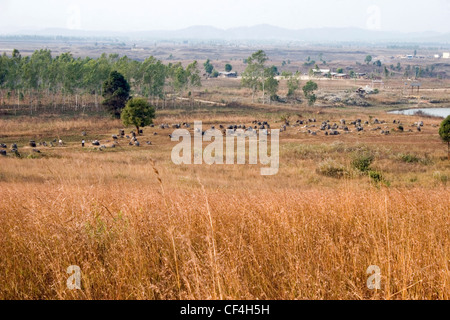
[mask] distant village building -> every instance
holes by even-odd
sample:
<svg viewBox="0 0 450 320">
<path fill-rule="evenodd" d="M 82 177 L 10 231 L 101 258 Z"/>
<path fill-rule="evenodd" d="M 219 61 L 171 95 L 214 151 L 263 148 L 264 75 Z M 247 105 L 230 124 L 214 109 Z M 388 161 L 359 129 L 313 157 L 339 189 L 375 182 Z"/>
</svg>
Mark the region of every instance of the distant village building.
<svg viewBox="0 0 450 320">
<path fill-rule="evenodd" d="M 450 52 L 444 52 L 442 56 L 443 59 L 450 59 Z"/>
<path fill-rule="evenodd" d="M 342 73 L 338 73 L 333 76 L 333 77 L 337 79 L 348 79 L 350 78 L 348 74 Z"/>
<path fill-rule="evenodd" d="M 319 76 L 318 75 L 322 76 L 326 76 L 330 73 L 330 69 L 313 69 L 313 72 L 315 76 Z"/>
<path fill-rule="evenodd" d="M 238 75 L 237 72 L 219 72 L 219 76 L 224 77 L 233 78 L 237 78 Z"/>
</svg>

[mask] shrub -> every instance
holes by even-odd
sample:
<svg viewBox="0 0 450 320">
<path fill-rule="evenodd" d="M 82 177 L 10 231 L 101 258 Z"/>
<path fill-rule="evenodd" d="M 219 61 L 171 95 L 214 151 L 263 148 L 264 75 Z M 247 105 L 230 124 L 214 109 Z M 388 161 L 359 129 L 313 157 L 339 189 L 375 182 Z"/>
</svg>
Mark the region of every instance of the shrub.
<svg viewBox="0 0 450 320">
<path fill-rule="evenodd" d="M 449 176 L 445 175 L 438 171 L 437 171 L 433 173 L 433 178 L 439 182 L 440 182 L 445 185 L 446 185 L 449 180 L 450 180 Z"/>
<path fill-rule="evenodd" d="M 338 163 L 331 159 L 328 159 L 328 160 L 321 162 L 318 167 L 317 172 L 319 174 L 325 176 L 339 179 L 342 178 L 350 176 L 350 174 L 348 170 L 343 165 Z"/>
<path fill-rule="evenodd" d="M 385 182 L 385 180 L 383 176 L 380 172 L 374 170 L 370 170 L 369 172 L 368 170 L 368 175 L 371 180 L 372 181 L 376 183 Z"/>
<path fill-rule="evenodd" d="M 415 155 L 409 154 L 400 154 L 399 157 L 400 160 L 406 163 L 416 163 L 420 162 L 420 158 Z"/>
<path fill-rule="evenodd" d="M 363 173 L 367 172 L 370 170 L 370 166 L 374 160 L 374 156 L 369 152 L 360 152 L 362 153 L 358 153 L 354 154 L 352 162 L 352 167 L 353 167 Z"/>
</svg>

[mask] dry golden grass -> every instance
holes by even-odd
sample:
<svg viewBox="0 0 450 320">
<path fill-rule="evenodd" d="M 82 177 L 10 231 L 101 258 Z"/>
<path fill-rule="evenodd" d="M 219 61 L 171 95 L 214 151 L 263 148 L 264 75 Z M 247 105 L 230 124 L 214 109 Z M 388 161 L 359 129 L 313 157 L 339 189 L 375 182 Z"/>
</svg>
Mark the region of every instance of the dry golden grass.
<svg viewBox="0 0 450 320">
<path fill-rule="evenodd" d="M 152 140 L 153 146 L 129 147 L 122 140 L 120 147 L 101 152 L 79 146 L 81 130 L 87 130 L 88 138 L 109 139 L 121 127 L 118 122 L 105 119 L 49 120 L 23 118 L 0 120 L 3 143 L 20 141 L 19 149 L 25 158 L 0 157 L 0 299 L 450 299 L 450 191 L 447 181 L 450 174 L 450 164 L 445 159 L 445 148 L 437 136 L 436 119 L 427 119 L 422 132 L 396 133 L 385 136 L 368 131 L 335 137 L 311 136 L 290 128 L 281 138 L 280 174 L 270 177 L 261 177 L 258 166 L 176 166 L 170 162 L 170 152 L 174 144 L 166 136 L 172 131 L 146 128 L 141 141 Z M 245 113 L 241 110 L 194 110 L 190 112 L 168 110 L 159 112 L 158 123 L 173 123 L 203 119 L 205 127 L 212 124 L 248 123 L 255 119 L 278 121 L 289 109 L 277 112 L 273 106 L 255 106 L 255 110 Z M 350 155 L 361 149 L 375 154 L 374 169 L 381 171 L 391 185 L 375 184 L 363 175 L 340 180 L 319 175 L 316 171 L 321 161 L 329 159 L 350 169 Z M 419 117 L 389 116 L 374 109 L 323 109 L 319 115 L 310 108 L 303 108 L 289 114 L 316 117 L 318 121 L 376 117 L 387 120 L 391 128 L 394 117 L 409 125 Z M 25 144 L 34 136 L 47 140 L 58 135 L 67 143 L 63 148 L 42 148 L 43 156 L 27 158 L 32 150 Z M 82 290 L 72 291 L 66 288 L 67 268 L 72 265 L 80 265 L 82 273 Z M 367 268 L 372 265 L 381 267 L 381 291 L 367 290 Z M 415 154 L 423 162 L 407 163 L 399 160 L 400 154 Z"/>
<path fill-rule="evenodd" d="M 449 299 L 449 287 L 450 193 L 448 189 L 413 190 L 379 189 L 359 190 L 351 185 L 339 190 L 280 190 L 272 192 L 218 191 L 205 190 L 197 184 L 189 188 L 165 188 L 164 197 L 154 175 L 149 186 L 117 185 L 74 186 L 64 183 L 58 186 L 44 186 L 40 184 L 2 184 L 0 226 L 1 230 L 0 295 L 3 299 L 340 299 Z M 82 290 L 75 292 L 66 289 L 66 268 L 76 264 L 82 268 Z M 367 290 L 365 270 L 371 265 L 378 265 L 382 271 L 382 289 L 377 292 Z M 148 164 L 148 173 L 152 174 L 152 167 Z"/>
</svg>

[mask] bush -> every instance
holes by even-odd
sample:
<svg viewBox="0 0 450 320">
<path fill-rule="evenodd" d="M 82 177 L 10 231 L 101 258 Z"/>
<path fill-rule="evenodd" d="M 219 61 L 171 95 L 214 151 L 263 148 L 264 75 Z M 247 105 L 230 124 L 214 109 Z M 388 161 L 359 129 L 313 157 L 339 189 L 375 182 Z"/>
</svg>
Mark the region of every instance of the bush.
<svg viewBox="0 0 450 320">
<path fill-rule="evenodd" d="M 406 163 L 416 163 L 420 162 L 420 158 L 415 155 L 409 154 L 400 154 L 399 157 L 400 160 Z"/>
<path fill-rule="evenodd" d="M 328 160 L 321 162 L 318 167 L 317 172 L 319 174 L 325 176 L 339 179 L 350 176 L 350 174 L 346 168 L 342 165 L 337 163 L 333 160 L 332 159 L 328 159 Z"/>
<path fill-rule="evenodd" d="M 445 175 L 438 171 L 437 171 L 433 173 L 433 178 L 437 181 L 445 185 L 447 185 L 447 183 L 450 179 L 449 176 Z"/>
<path fill-rule="evenodd" d="M 39 159 L 43 157 L 39 154 L 30 154 L 25 158 L 30 159 Z"/>
<path fill-rule="evenodd" d="M 369 171 L 372 163 L 374 159 L 374 156 L 369 152 L 364 152 L 360 153 L 356 153 L 353 157 L 352 163 L 351 163 L 354 168 L 364 173 Z"/>
<path fill-rule="evenodd" d="M 372 170 L 371 169 L 368 173 L 369 178 L 374 182 L 377 183 L 384 182 L 385 180 L 383 176 L 380 172 Z"/>
</svg>

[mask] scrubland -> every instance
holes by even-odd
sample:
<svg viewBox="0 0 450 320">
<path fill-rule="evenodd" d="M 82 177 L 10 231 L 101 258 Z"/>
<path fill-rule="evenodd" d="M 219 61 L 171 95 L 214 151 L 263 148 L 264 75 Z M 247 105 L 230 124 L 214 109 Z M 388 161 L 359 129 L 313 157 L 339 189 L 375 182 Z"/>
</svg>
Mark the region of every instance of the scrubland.
<svg viewBox="0 0 450 320">
<path fill-rule="evenodd" d="M 387 115 L 382 108 L 314 108 L 302 106 L 287 106 L 280 110 L 275 106 L 253 105 L 250 109 L 217 107 L 158 111 L 156 124 L 204 121 L 204 127 L 221 124 L 250 124 L 254 119 L 270 121 L 272 128 L 279 128 L 288 116 L 292 124 L 298 119 L 317 118 L 318 123 L 324 121 L 384 119 L 390 130 L 394 129 L 393 120 L 399 118 L 405 127 L 405 132 L 392 131 L 389 136 L 368 130 L 335 136 L 309 135 L 300 127 L 290 128 L 280 136 L 280 172 L 274 176 L 261 177 L 259 165 L 174 165 L 169 158 L 174 144 L 167 136 L 173 129 L 145 128 L 141 147 L 130 147 L 127 140 L 120 140 L 117 148 L 100 151 L 91 146 L 81 149 L 82 130 L 87 132 L 86 141 L 99 139 L 104 143 L 122 127 L 120 122 L 103 117 L 5 117 L 0 120 L 2 144 L 18 143 L 21 157 L 0 157 L 0 299 L 450 299 L 450 293 L 450 191 L 449 186 L 450 168 L 445 146 L 439 139 L 436 126 L 440 119 Z M 68 267 L 73 265 L 81 267 L 81 290 L 69 290 L 66 285 Z M 381 290 L 368 290 L 366 269 L 374 264 L 381 269 Z M 66 144 L 62 147 L 41 147 L 41 154 L 32 153 L 28 140 L 49 141 L 60 137 Z M 366 155 L 370 156 L 370 170 L 381 175 L 377 178 L 358 168 L 354 159 L 362 161 Z M 426 122 L 420 133 L 411 124 L 419 120 Z"/>
</svg>

